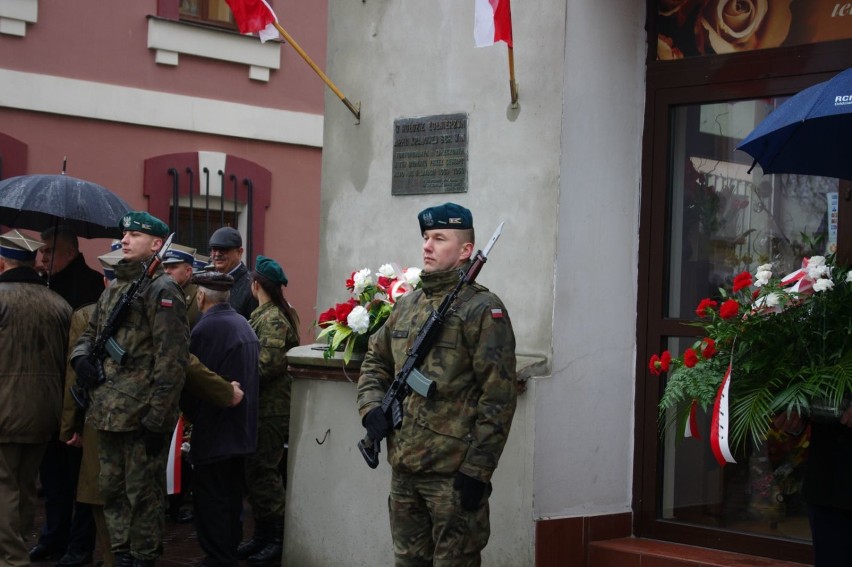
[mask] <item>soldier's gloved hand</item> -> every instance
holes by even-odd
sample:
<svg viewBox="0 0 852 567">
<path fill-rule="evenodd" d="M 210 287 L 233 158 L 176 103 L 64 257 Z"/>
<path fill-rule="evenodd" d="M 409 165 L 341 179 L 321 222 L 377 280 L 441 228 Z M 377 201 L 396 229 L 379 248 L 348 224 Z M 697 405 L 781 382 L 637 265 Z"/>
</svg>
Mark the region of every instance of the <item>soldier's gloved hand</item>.
<svg viewBox="0 0 852 567">
<path fill-rule="evenodd" d="M 376 407 L 368 412 L 363 419 L 363 424 L 367 431 L 369 437 L 378 443 L 385 438 L 390 430 L 391 426 L 386 416 L 380 407 Z"/>
<path fill-rule="evenodd" d="M 152 431 L 143 426 L 134 436 L 134 439 L 142 441 L 144 445 L 146 454 L 149 458 L 160 454 L 166 443 L 168 434 L 166 433 Z"/>
<path fill-rule="evenodd" d="M 453 486 L 455 490 L 460 491 L 460 499 L 462 507 L 466 510 L 473 511 L 478 509 L 486 487 L 486 483 L 482 482 L 467 475 L 461 472 L 457 472 Z"/>
<path fill-rule="evenodd" d="M 94 364 L 89 359 L 87 355 L 78 355 L 71 360 L 71 363 L 79 379 L 85 382 L 95 382 L 98 376 L 98 371 Z"/>
</svg>

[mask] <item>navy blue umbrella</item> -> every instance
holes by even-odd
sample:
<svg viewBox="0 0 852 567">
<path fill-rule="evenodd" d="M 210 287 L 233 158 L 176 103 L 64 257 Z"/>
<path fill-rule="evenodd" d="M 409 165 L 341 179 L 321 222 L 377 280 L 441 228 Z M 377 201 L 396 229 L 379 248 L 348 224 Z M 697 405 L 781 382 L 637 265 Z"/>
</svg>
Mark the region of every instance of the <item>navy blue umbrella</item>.
<svg viewBox="0 0 852 567">
<path fill-rule="evenodd" d="M 766 173 L 790 173 L 852 179 L 852 69 L 847 69 L 829 80 L 812 86 L 800 92 L 783 103 L 762 121 L 736 148 L 750 154 Z"/>
<path fill-rule="evenodd" d="M 16 228 L 24 228 L 41 231 L 53 226 L 64 225 L 72 227 L 77 235 L 86 238 L 116 238 L 122 236 L 118 226 L 119 220 L 131 209 L 125 201 L 101 185 L 62 174 L 52 175 L 21 175 L 0 181 L 0 224 Z"/>
</svg>

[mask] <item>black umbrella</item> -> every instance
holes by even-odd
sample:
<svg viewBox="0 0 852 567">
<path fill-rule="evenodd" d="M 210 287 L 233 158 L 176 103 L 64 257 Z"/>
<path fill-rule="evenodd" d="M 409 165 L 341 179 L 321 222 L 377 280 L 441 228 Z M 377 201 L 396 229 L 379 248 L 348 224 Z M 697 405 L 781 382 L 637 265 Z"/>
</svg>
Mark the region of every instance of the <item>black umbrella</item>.
<svg viewBox="0 0 852 567">
<path fill-rule="evenodd" d="M 131 209 L 126 202 L 101 185 L 62 174 L 49 175 L 44 174 L 19 176 L 0 181 L 0 224 L 18 228 L 24 228 L 41 231 L 56 225 L 70 226 L 78 236 L 86 238 L 112 238 L 121 237 L 118 221 Z"/>
</svg>

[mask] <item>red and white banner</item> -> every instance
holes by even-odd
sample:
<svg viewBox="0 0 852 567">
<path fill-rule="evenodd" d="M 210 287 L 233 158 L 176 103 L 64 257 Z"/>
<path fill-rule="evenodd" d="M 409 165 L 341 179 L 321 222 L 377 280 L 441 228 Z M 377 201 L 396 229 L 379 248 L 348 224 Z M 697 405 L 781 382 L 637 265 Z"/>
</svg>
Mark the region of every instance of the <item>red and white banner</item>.
<svg viewBox="0 0 852 567">
<path fill-rule="evenodd" d="M 181 451 L 183 440 L 184 419 L 181 414 L 178 421 L 172 436 L 169 450 L 166 473 L 167 489 L 167 494 L 179 494 L 181 490 L 181 482 L 182 466 Z"/>
<path fill-rule="evenodd" d="M 693 438 L 700 440 L 700 435 L 698 430 L 697 417 L 697 400 L 693 400 L 686 421 L 684 428 L 684 438 Z"/>
<path fill-rule="evenodd" d="M 262 42 L 279 37 L 279 32 L 274 25 L 279 20 L 266 0 L 225 0 L 231 9 L 238 28 L 241 33 L 258 33 Z"/>
<path fill-rule="evenodd" d="M 476 47 L 490 46 L 499 41 L 504 41 L 509 47 L 513 47 L 511 13 L 509 0 L 475 0 L 474 38 Z"/>
<path fill-rule="evenodd" d="M 727 463 L 736 463 L 730 450 L 729 443 L 729 389 L 732 369 L 730 364 L 718 390 L 711 419 L 710 440 L 711 449 L 719 465 L 723 467 Z"/>
</svg>

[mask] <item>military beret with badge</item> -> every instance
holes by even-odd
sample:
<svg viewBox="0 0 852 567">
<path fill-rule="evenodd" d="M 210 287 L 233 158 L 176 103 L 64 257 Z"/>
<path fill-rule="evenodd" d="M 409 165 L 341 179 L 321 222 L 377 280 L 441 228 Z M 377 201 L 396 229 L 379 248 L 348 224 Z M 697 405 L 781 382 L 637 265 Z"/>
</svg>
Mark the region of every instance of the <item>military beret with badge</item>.
<svg viewBox="0 0 852 567">
<path fill-rule="evenodd" d="M 169 233 L 169 228 L 167 224 L 145 211 L 133 211 L 124 215 L 119 223 L 119 229 L 123 232 L 134 231 L 165 238 Z"/>
<path fill-rule="evenodd" d="M 421 234 L 428 230 L 441 229 L 454 229 L 463 230 L 473 228 L 472 213 L 466 208 L 460 205 L 449 202 L 442 205 L 435 206 L 425 209 L 418 214 L 418 218 L 420 226 Z"/>
</svg>

